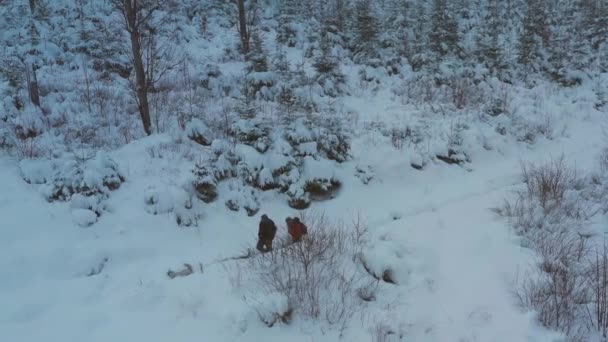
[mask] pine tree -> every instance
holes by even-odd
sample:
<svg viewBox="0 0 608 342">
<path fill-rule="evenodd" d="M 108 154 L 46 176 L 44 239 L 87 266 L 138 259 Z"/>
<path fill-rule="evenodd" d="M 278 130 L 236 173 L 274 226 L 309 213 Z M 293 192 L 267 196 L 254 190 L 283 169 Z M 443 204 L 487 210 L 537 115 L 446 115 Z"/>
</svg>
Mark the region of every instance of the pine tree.
<svg viewBox="0 0 608 342">
<path fill-rule="evenodd" d="M 519 62 L 524 65 L 535 69 L 539 69 L 538 63 L 543 58 L 544 52 L 544 48 L 549 45 L 549 32 L 542 0 L 529 0 L 523 21 L 523 29 L 519 39 Z"/>
<path fill-rule="evenodd" d="M 279 44 L 283 44 L 291 47 L 295 47 L 297 43 L 297 30 L 294 25 L 296 21 L 300 2 L 297 0 L 281 0 L 279 7 L 278 27 L 276 39 Z"/>
<path fill-rule="evenodd" d="M 377 48 L 378 26 L 378 22 L 373 11 L 370 0 L 360 0 L 356 3 L 355 10 L 355 20 L 354 24 L 355 36 L 355 51 L 356 61 L 364 63 L 378 57 Z"/>
<path fill-rule="evenodd" d="M 339 62 L 332 53 L 332 46 L 330 38 L 332 35 L 328 29 L 329 27 L 324 25 L 321 35 L 319 46 L 319 54 L 314 60 L 313 65 L 317 73 L 316 80 L 321 87 L 324 94 L 334 98 L 344 92 L 345 83 L 346 81 L 345 77 L 341 72 Z"/>
<path fill-rule="evenodd" d="M 448 6 L 448 0 L 433 0 L 433 3 L 431 19 L 430 45 L 431 49 L 435 54 L 437 58 L 442 58 L 451 55 L 455 55 L 458 51 L 458 24 Z"/>
<path fill-rule="evenodd" d="M 258 30 L 251 33 L 251 39 L 250 50 L 247 57 L 247 70 L 249 73 L 254 72 L 268 72 L 268 58 L 264 48 L 262 39 Z"/>
<path fill-rule="evenodd" d="M 411 31 L 410 26 L 412 22 L 411 17 L 412 15 L 410 7 L 411 5 L 410 0 L 390 0 L 387 4 L 385 10 L 386 14 L 382 23 L 382 30 L 378 38 L 384 64 L 390 74 L 396 74 L 400 72 L 400 68 L 402 63 L 402 59 L 410 57 Z"/>
<path fill-rule="evenodd" d="M 593 55 L 599 69 L 604 72 L 608 71 L 608 3 L 603 0 L 582 0 L 581 8 L 583 13 L 581 26 L 584 32 L 585 32 L 584 37 L 590 44 L 590 49 L 589 53 Z"/>
<path fill-rule="evenodd" d="M 412 26 L 410 35 L 408 53 L 407 57 L 412 67 L 415 71 L 418 71 L 430 63 L 432 58 L 428 50 L 430 43 L 430 38 L 431 27 L 429 17 L 425 5 L 419 1 L 411 11 L 415 20 L 412 20 Z"/>
<path fill-rule="evenodd" d="M 500 73 L 506 66 L 503 59 L 502 50 L 500 41 L 504 24 L 503 19 L 501 21 L 500 0 L 488 0 L 485 4 L 485 9 L 481 16 L 482 21 L 477 34 L 477 42 L 478 50 L 477 54 L 479 61 L 487 67 L 492 75 L 499 76 Z"/>
<path fill-rule="evenodd" d="M 275 82 L 273 73 L 269 72 L 269 66 L 268 57 L 263 45 L 263 42 L 259 31 L 256 30 L 251 32 L 251 39 L 250 50 L 247 56 L 247 70 L 245 96 L 249 98 L 254 98 L 258 95 L 265 99 L 269 99 L 273 95 L 268 91 L 274 84 Z"/>
</svg>

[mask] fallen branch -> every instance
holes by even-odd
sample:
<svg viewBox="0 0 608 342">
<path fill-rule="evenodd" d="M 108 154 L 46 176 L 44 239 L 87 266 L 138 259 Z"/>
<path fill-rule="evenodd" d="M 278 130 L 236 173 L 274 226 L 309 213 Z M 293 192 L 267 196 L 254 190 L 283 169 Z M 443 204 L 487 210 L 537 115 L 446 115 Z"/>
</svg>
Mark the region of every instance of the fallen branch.
<svg viewBox="0 0 608 342">
<path fill-rule="evenodd" d="M 167 273 L 167 276 L 172 279 L 176 278 L 177 277 L 183 277 L 188 276 L 194 273 L 193 269 L 191 265 L 187 263 L 184 263 L 185 268 L 181 270 L 177 271 L 174 271 L 170 269 Z M 202 264 L 201 266 L 201 272 L 202 270 Z"/>
</svg>

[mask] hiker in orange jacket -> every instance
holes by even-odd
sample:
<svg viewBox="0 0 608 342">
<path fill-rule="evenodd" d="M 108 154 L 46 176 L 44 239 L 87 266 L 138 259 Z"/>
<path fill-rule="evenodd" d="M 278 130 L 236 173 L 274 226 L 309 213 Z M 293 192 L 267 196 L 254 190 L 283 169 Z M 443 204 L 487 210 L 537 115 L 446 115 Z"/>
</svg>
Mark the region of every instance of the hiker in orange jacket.
<svg viewBox="0 0 608 342">
<path fill-rule="evenodd" d="M 289 216 L 286 220 L 288 232 L 291 237 L 293 242 L 299 242 L 301 241 L 303 236 L 306 235 L 308 230 L 305 224 L 302 223 L 298 217 L 290 218 Z"/>
</svg>

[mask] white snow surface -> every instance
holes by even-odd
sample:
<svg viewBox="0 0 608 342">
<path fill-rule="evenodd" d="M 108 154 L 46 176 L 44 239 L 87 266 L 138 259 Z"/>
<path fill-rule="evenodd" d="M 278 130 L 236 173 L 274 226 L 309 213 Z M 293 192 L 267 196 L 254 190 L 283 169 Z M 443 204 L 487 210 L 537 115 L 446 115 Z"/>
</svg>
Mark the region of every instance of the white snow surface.
<svg viewBox="0 0 608 342">
<path fill-rule="evenodd" d="M 204 217 L 196 227 L 178 228 L 163 195 L 174 197 L 187 178 L 191 165 L 176 154 L 167 154 L 162 158 L 152 158 L 146 149 L 171 140 L 159 134 L 130 144 L 108 155 L 123 169 L 126 182 L 107 199 L 108 210 L 95 225 L 83 228 L 93 217 L 78 206 L 60 202 L 48 203 L 34 185 L 23 182 L 17 162 L 8 157 L 0 157 L 0 332 L 10 341 L 241 341 L 336 341 L 341 331 L 300 318 L 296 312 L 290 325 L 279 323 L 269 329 L 257 316 L 283 310 L 286 304 L 281 296 L 261 297 L 254 303 L 241 297 L 244 289 L 234 288 L 234 274 L 217 260 L 241 254 L 244 248 L 255 246 L 259 216 L 266 213 L 279 224 L 279 235 L 286 235 L 283 218 L 297 214 L 278 196 L 262 192 L 260 212 L 253 217 L 227 211 L 222 199 L 204 206 Z M 512 284 L 532 260 L 530 251 L 522 248 L 506 224 L 488 209 L 499 204 L 520 181 L 520 161 L 542 161 L 562 153 L 581 169 L 591 168 L 603 142 L 598 112 L 568 122 L 568 134 L 554 140 L 539 140 L 535 145 L 513 144 L 498 151 L 475 151 L 475 161 L 466 168 L 435 162 L 421 172 L 410 167 L 408 157 L 388 145 L 370 146 L 364 136 L 352 143 L 356 159 L 341 165 L 343 189 L 335 200 L 313 203 L 313 209 L 323 210 L 332 217 L 348 221 L 357 211 L 366 219 L 372 238 L 364 253 L 372 268 L 392 267 L 398 285 L 381 284 L 376 301 L 364 305 L 347 326 L 341 338 L 350 341 L 370 341 L 373 327 L 380 323 L 404 335 L 403 341 L 559 341 L 561 337 L 537 326 L 533 314 L 520 311 L 512 294 Z M 345 171 L 358 163 L 373 165 L 376 179 L 367 186 Z M 308 159 L 305 174 L 316 177 L 330 177 L 332 173 Z M 169 279 L 166 271 L 180 269 L 185 262 L 196 266 L 193 275 Z M 27 169 L 34 184 L 45 176 L 37 164 L 31 162 Z M 151 214 L 144 197 L 157 197 Z M 253 151 L 243 151 L 242 156 L 254 156 Z"/>
</svg>

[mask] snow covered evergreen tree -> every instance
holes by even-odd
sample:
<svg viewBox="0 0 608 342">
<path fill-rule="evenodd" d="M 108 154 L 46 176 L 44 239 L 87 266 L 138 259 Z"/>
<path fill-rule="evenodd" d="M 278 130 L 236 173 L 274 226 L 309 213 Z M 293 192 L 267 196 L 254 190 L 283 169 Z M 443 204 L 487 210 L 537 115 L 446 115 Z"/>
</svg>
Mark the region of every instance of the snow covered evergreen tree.
<svg viewBox="0 0 608 342">
<path fill-rule="evenodd" d="M 355 61 L 361 63 L 375 60 L 379 58 L 378 47 L 377 41 L 379 32 L 379 27 L 378 20 L 376 19 L 372 5 L 372 1 L 368 0 L 360 0 L 356 2 L 355 11 L 355 20 L 353 24 L 354 25 L 355 37 L 353 41 L 355 43 L 354 47 Z"/>
</svg>

